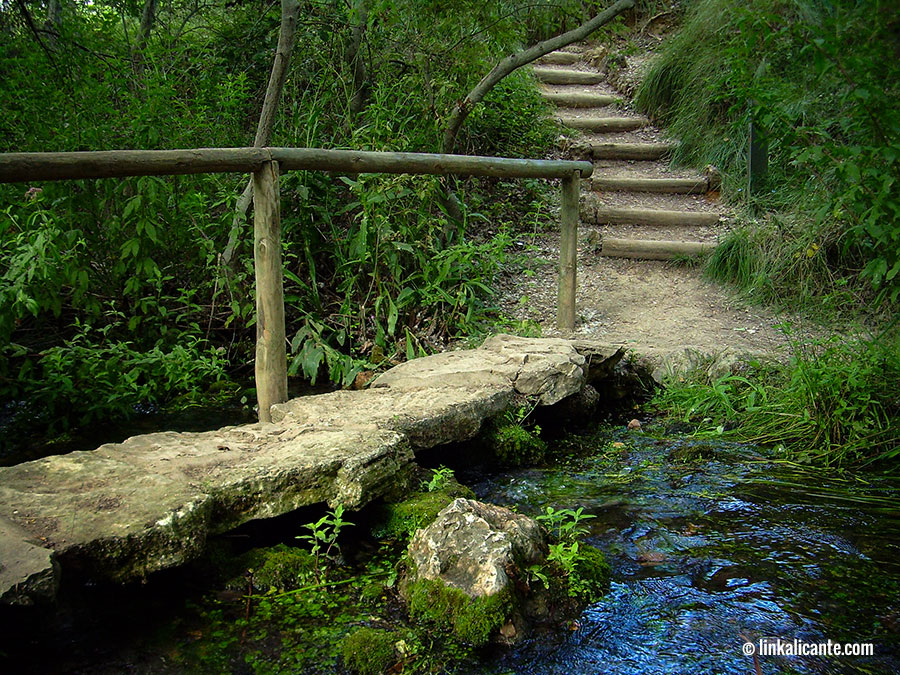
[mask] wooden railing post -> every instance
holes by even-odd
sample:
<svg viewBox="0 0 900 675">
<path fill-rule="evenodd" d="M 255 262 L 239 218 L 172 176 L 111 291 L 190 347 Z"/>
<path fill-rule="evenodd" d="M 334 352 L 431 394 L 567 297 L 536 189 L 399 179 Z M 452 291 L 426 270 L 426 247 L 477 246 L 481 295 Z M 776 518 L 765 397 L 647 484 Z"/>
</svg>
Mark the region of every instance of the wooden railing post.
<svg viewBox="0 0 900 675">
<path fill-rule="evenodd" d="M 279 186 L 279 164 L 270 160 L 253 173 L 254 229 L 254 257 L 256 288 L 257 334 L 255 369 L 259 422 L 271 422 L 270 406 L 287 400 L 287 375 L 281 244 L 280 199 Z"/>
<path fill-rule="evenodd" d="M 570 333 L 574 330 L 576 313 L 575 294 L 576 290 L 577 242 L 579 216 L 580 172 L 576 171 L 562 179 L 561 196 L 561 226 L 557 320 L 558 331 Z"/>
</svg>

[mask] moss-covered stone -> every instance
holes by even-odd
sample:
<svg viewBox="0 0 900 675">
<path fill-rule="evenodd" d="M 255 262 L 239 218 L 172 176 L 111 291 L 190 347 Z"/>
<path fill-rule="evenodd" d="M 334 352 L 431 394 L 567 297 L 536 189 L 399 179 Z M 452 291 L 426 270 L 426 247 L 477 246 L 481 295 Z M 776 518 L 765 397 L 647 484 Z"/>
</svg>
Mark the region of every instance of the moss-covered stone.
<svg viewBox="0 0 900 675">
<path fill-rule="evenodd" d="M 401 540 L 408 540 L 416 530 L 425 527 L 434 521 L 440 511 L 458 497 L 473 498 L 472 490 L 451 479 L 443 489 L 432 492 L 416 492 L 407 499 L 396 503 L 387 503 L 382 506 L 382 520 L 373 530 L 376 536 L 395 538 Z"/>
<path fill-rule="evenodd" d="M 485 440 L 499 462 L 507 466 L 523 466 L 540 463 L 545 457 L 547 450 L 547 445 L 536 432 L 528 429 L 517 423 L 505 423 L 501 422 L 490 425 L 485 435 Z"/>
<path fill-rule="evenodd" d="M 273 589 L 277 591 L 286 591 L 296 589 L 314 577 L 315 569 L 315 562 L 313 556 L 303 549 L 288 546 L 283 543 L 270 548 L 255 549 L 243 555 L 241 561 L 243 568 L 248 571 L 252 570 L 253 586 L 262 591 Z"/>
<path fill-rule="evenodd" d="M 604 554 L 596 548 L 586 543 L 580 543 L 575 561 L 574 570 L 569 576 L 570 595 L 574 597 L 581 602 L 588 604 L 595 602 L 604 596 L 610 588 L 610 566 Z"/>
<path fill-rule="evenodd" d="M 345 666 L 349 669 L 361 675 L 379 675 L 385 672 L 396 663 L 395 644 L 395 634 L 385 630 L 367 627 L 363 627 L 347 635 L 342 641 L 341 650 Z"/>
<path fill-rule="evenodd" d="M 488 642 L 510 616 L 513 608 L 510 594 L 506 592 L 491 596 L 472 598 L 462 591 L 439 580 L 431 580 L 423 579 L 410 584 L 406 590 L 409 601 L 409 610 L 412 617 L 432 624 L 452 633 L 462 642 L 475 646 L 480 646 Z"/>
<path fill-rule="evenodd" d="M 689 463 L 713 459 L 716 455 L 716 448 L 712 443 L 683 441 L 673 444 L 667 456 L 668 460 L 678 463 Z"/>
</svg>

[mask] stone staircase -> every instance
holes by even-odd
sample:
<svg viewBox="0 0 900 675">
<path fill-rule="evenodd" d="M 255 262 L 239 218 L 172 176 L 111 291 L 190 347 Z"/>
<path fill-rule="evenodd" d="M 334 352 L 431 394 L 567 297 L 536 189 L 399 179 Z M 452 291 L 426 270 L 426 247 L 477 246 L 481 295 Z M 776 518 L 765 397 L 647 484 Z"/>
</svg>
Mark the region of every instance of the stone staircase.
<svg viewBox="0 0 900 675">
<path fill-rule="evenodd" d="M 547 99 L 557 107 L 556 115 L 563 125 L 575 131 L 576 138 L 565 143 L 564 151 L 578 159 L 588 159 L 594 163 L 594 174 L 583 182 L 581 216 L 586 251 L 610 257 L 663 260 L 698 255 L 714 247 L 720 227 L 721 214 L 718 208 L 718 185 L 716 176 L 670 169 L 666 159 L 676 145 L 666 141 L 648 119 L 629 110 L 626 102 L 605 80 L 603 75 L 586 63 L 579 47 L 547 54 L 533 70 Z"/>
</svg>

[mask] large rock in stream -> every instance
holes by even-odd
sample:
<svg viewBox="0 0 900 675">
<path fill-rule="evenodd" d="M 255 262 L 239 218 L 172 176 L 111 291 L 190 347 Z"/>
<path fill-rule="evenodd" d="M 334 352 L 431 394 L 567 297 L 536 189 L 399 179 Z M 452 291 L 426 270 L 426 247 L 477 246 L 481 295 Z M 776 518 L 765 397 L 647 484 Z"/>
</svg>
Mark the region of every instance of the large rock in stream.
<svg viewBox="0 0 900 675">
<path fill-rule="evenodd" d="M 530 566 L 545 562 L 547 547 L 542 530 L 535 520 L 506 508 L 459 497 L 442 510 L 433 523 L 415 533 L 408 547 L 410 574 L 403 584 L 412 615 L 448 628 L 464 641 L 478 645 L 493 639 L 512 641 L 521 636 L 524 620 L 519 610 L 526 605 L 524 594 L 517 589 Z"/>
<path fill-rule="evenodd" d="M 459 589 L 472 598 L 491 596 L 511 590 L 510 570 L 523 568 L 543 560 L 546 552 L 546 545 L 541 528 L 535 520 L 506 508 L 459 497 L 442 510 L 431 525 L 416 532 L 409 545 L 408 552 L 411 566 L 414 571 L 413 580 L 440 580 Z"/>
<path fill-rule="evenodd" d="M 253 424 L 199 433 L 164 432 L 138 436 L 90 451 L 44 458 L 0 470 L 0 602 L 29 603 L 53 598 L 62 574 L 72 571 L 93 577 L 126 582 L 199 556 L 209 535 L 224 532 L 252 519 L 273 517 L 319 501 L 355 509 L 385 494 L 413 460 L 415 450 L 475 437 L 484 421 L 509 408 L 520 395 L 534 396 L 547 406 L 581 390 L 586 378 L 586 360 L 573 343 L 562 339 L 529 339 L 502 335 L 489 338 L 479 349 L 444 353 L 407 362 L 388 371 L 369 390 L 340 392 L 297 399 L 272 407 L 273 424 Z M 589 353 L 597 363 L 614 350 L 595 347 Z"/>
</svg>

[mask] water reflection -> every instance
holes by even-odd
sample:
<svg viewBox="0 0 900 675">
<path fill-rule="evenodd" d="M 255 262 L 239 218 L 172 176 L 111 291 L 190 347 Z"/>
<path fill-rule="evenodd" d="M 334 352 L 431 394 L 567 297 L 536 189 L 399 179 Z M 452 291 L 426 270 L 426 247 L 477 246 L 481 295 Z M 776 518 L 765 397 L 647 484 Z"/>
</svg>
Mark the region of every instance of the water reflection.
<svg viewBox="0 0 900 675">
<path fill-rule="evenodd" d="M 759 656 L 761 673 L 900 673 L 900 517 L 897 480 L 859 479 L 777 463 L 752 447 L 685 440 L 659 441 L 635 434 L 596 439 L 600 453 L 570 463 L 568 468 L 509 472 L 477 484 L 477 497 L 500 504 L 515 504 L 523 512 L 535 514 L 546 505 L 562 508 L 583 507 L 595 516 L 588 541 L 607 552 L 616 578 L 608 598 L 585 611 L 576 630 L 564 635 L 543 636 L 508 653 L 499 655 L 481 672 L 658 674 L 662 673 L 754 674 L 754 660 L 741 651 L 745 637 L 753 642 L 764 637 L 806 641 L 874 642 L 875 657 Z M 609 440 L 627 445 L 611 452 Z"/>
</svg>

